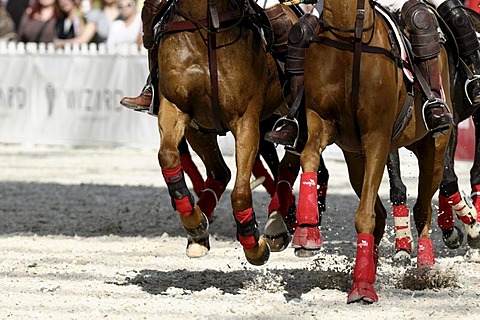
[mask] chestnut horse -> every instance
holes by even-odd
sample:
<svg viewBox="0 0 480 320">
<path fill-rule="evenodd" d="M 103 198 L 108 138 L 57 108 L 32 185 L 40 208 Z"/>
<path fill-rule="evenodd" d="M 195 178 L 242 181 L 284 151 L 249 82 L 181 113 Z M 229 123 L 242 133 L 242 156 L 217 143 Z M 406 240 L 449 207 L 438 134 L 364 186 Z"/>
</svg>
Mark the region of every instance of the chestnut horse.
<svg viewBox="0 0 480 320">
<path fill-rule="evenodd" d="M 437 222 L 439 227 L 443 234 L 442 238 L 447 247 L 454 249 L 462 245 L 464 235 L 461 229 L 454 225 L 454 217 L 453 212 L 459 211 L 456 215 L 462 223 L 467 234 L 467 242 L 470 248 L 476 249 L 480 248 L 480 110 L 479 106 L 473 107 L 465 92 L 465 84 L 467 80 L 467 69 L 456 61 L 451 53 L 457 50 L 455 42 L 451 39 L 447 39 L 445 45 L 449 53 L 450 71 L 450 78 L 455 80 L 451 87 L 452 104 L 454 105 L 454 118 L 456 125 L 472 116 L 475 129 L 475 154 L 473 163 L 470 173 L 471 195 L 473 203 L 469 204 L 467 199 L 463 199 L 459 189 L 457 177 L 454 168 L 454 160 L 458 134 L 458 126 L 453 127 L 445 158 L 443 176 L 440 186 Z M 400 165 L 398 152 L 391 152 L 387 163 L 390 182 L 390 199 L 392 203 L 396 233 L 395 247 L 396 251 L 395 258 L 399 260 L 405 260 L 408 264 L 412 252 L 413 240 L 409 226 L 409 211 L 406 205 L 407 196 L 406 188 L 401 179 Z M 474 23 L 476 30 L 480 32 L 480 16 L 476 11 L 466 9 Z M 471 220 L 476 216 L 476 224 Z"/>
<path fill-rule="evenodd" d="M 371 303 L 379 300 L 374 288 L 379 243 L 385 230 L 386 211 L 378 195 L 379 188 L 389 152 L 403 146 L 407 147 L 417 155 L 419 163 L 419 189 L 417 201 L 413 210 L 419 239 L 417 264 L 420 269 L 431 267 L 434 263 L 433 245 L 429 235 L 432 213 L 431 200 L 440 183 L 443 170 L 443 161 L 449 133 L 434 139 L 424 126 L 422 111 L 422 95 L 419 91 L 415 92 L 412 116 L 402 131 L 392 139 L 396 119 L 402 112 L 403 103 L 407 96 L 407 86 L 403 79 L 402 71 L 388 54 L 380 54 L 394 50 L 389 40 L 389 30 L 385 23 L 374 11 L 369 1 L 358 0 L 324 0 L 323 20 L 307 53 L 305 63 L 305 92 L 307 112 L 308 140 L 301 156 L 302 169 L 297 214 L 298 225 L 291 245 L 308 249 L 311 239 L 318 238 L 316 194 L 317 174 L 320 154 L 329 145 L 335 143 L 342 149 L 347 165 L 351 184 L 360 200 L 355 216 L 355 225 L 357 232 L 357 245 L 356 260 L 353 275 L 353 286 L 348 296 L 347 303 L 358 302 Z M 444 49 L 441 52 L 439 65 L 445 92 L 445 101 L 450 106 L 448 63 Z M 332 43 L 340 43 L 339 48 L 333 47 Z M 371 48 L 383 48 L 372 53 Z"/>
<path fill-rule="evenodd" d="M 250 178 L 259 144 L 259 122 L 284 104 L 276 65 L 271 55 L 267 53 L 261 34 L 252 23 L 252 10 L 247 0 L 173 0 L 169 8 L 170 12 L 167 20 L 159 27 L 158 60 L 160 106 L 158 116 L 158 123 L 161 139 L 158 158 L 174 207 L 179 213 L 181 222 L 188 235 L 187 256 L 198 257 L 208 254 L 209 246 L 208 224 L 216 201 L 221 195 L 230 179 L 230 171 L 224 162 L 217 144 L 216 135 L 229 131 L 233 134 L 235 142 L 236 177 L 231 196 L 231 203 L 237 227 L 237 237 L 243 248 L 247 261 L 255 265 L 262 265 L 268 260 L 270 252 L 269 246 L 257 227 L 252 201 Z M 184 135 L 205 164 L 208 173 L 204 191 L 196 205 L 185 183 L 177 146 Z M 191 122 L 202 131 L 192 129 Z M 290 13 L 292 20 L 297 17 Z M 201 132 L 213 133 L 208 136 Z"/>
</svg>

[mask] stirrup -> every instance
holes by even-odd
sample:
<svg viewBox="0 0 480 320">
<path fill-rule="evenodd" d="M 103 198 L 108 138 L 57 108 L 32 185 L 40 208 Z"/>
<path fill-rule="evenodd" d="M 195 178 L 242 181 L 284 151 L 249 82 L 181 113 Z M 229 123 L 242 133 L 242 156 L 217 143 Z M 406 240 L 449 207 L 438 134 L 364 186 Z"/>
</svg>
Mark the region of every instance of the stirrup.
<svg viewBox="0 0 480 320">
<path fill-rule="evenodd" d="M 425 112 L 426 108 L 430 106 L 435 104 L 439 104 L 445 107 L 449 113 L 451 113 L 450 109 L 444 100 L 439 98 L 434 98 L 434 100 L 426 100 L 423 105 L 422 108 L 422 116 L 425 127 L 428 131 L 432 131 L 434 129 L 429 128 L 428 124 L 427 124 L 425 116 Z M 440 131 L 436 132 L 433 137 L 438 137 L 439 135 L 444 134 L 445 131 L 449 131 L 448 130 L 447 126 L 443 131 L 442 128 L 439 128 Z"/>
<path fill-rule="evenodd" d="M 155 91 L 153 86 L 152 83 L 148 83 L 143 87 L 142 92 L 147 88 L 150 88 L 151 94 L 152 92 L 152 97 L 151 102 L 149 107 L 140 107 L 134 110 L 136 111 L 146 113 L 153 116 L 157 116 L 154 111 L 155 103 Z"/>
<path fill-rule="evenodd" d="M 472 100 L 468 93 L 468 88 L 469 84 L 475 81 L 479 81 L 480 79 L 480 75 L 473 75 L 473 77 L 467 79 L 465 82 L 464 88 L 465 92 L 465 96 L 466 96 L 468 100 L 471 105 L 474 105 Z"/>
<path fill-rule="evenodd" d="M 291 119 L 286 116 L 282 116 L 275 122 L 273 126 L 272 131 L 279 131 L 286 123 L 291 122 L 295 124 L 297 129 L 296 137 L 294 141 L 293 145 L 288 144 L 284 145 L 289 148 L 295 149 L 296 148 L 299 137 L 300 132 L 298 120 L 295 118 Z"/>
</svg>

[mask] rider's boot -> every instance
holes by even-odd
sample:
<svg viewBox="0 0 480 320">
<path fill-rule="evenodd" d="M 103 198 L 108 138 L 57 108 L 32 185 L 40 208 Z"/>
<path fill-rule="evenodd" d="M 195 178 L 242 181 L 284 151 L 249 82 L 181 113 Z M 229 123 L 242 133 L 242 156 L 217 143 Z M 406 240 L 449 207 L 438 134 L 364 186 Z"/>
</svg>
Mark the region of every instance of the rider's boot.
<svg viewBox="0 0 480 320">
<path fill-rule="evenodd" d="M 472 19 L 459 0 L 446 0 L 436 9 L 442 18 L 443 18 L 454 35 L 458 46 L 460 55 L 472 73 L 468 76 L 467 94 L 474 107 L 480 106 L 480 56 L 479 52 L 480 46 Z"/>
<path fill-rule="evenodd" d="M 148 55 L 149 69 L 150 73 L 147 82 L 142 91 L 137 97 L 125 97 L 120 101 L 121 105 L 131 109 L 140 111 L 144 110 L 148 110 L 151 104 L 153 95 L 153 90 L 151 78 L 152 78 L 152 73 L 156 72 L 158 56 L 158 48 L 155 43 L 153 30 L 155 18 L 167 1 L 161 0 L 144 0 L 141 16 L 143 24 L 143 34 L 142 38 L 144 47 L 148 50 Z"/>
<path fill-rule="evenodd" d="M 141 93 L 135 97 L 123 97 L 120 102 L 120 104 L 127 108 L 137 111 L 141 111 L 149 109 L 153 99 L 153 93 L 152 76 L 153 72 L 156 72 L 158 56 L 158 46 L 154 45 L 151 49 L 148 49 L 148 59 L 149 63 L 150 73 L 147 79 L 147 82 L 143 88 Z"/>
<path fill-rule="evenodd" d="M 425 3 L 420 0 L 410 0 L 402 6 L 401 14 L 404 19 L 406 28 L 410 35 L 410 39 L 413 53 L 416 59 L 419 70 L 421 74 L 429 86 L 432 93 L 424 105 L 424 113 L 425 123 L 428 130 L 434 132 L 434 136 L 439 133 L 446 132 L 453 123 L 453 116 L 448 111 L 442 97 L 441 77 L 438 64 L 438 55 L 440 51 L 440 47 L 438 30 L 438 23 L 435 16 L 429 11 Z"/>
<path fill-rule="evenodd" d="M 286 63 L 285 67 L 287 79 L 289 79 L 290 89 L 287 100 L 291 109 L 296 98 L 303 94 L 304 70 L 304 61 L 306 53 L 315 30 L 318 24 L 318 20 L 316 16 L 312 14 L 305 14 L 291 29 L 288 36 L 288 43 Z M 305 113 L 305 108 L 304 103 L 300 103 L 295 116 L 289 116 L 279 119 L 273 129 L 265 134 L 265 140 L 275 143 L 285 145 L 296 149 L 298 143 L 297 140 L 299 133 L 298 121 L 294 118 L 300 113 Z"/>
<path fill-rule="evenodd" d="M 293 26 L 293 22 L 284 11 L 284 6 L 280 4 L 277 4 L 269 8 L 265 9 L 265 13 L 268 18 L 272 28 L 274 39 L 272 46 L 273 55 L 279 60 L 285 62 L 285 58 L 287 53 L 288 37 L 289 32 Z"/>
</svg>

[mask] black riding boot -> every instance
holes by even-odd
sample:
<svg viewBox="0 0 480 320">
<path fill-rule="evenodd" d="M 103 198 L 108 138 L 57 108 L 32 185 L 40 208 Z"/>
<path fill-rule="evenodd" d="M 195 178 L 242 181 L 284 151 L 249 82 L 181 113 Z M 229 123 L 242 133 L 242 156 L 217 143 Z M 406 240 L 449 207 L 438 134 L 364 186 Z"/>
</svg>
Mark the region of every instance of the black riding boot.
<svg viewBox="0 0 480 320">
<path fill-rule="evenodd" d="M 453 118 L 446 108 L 445 103 L 442 99 L 440 94 L 441 90 L 441 77 L 438 65 L 438 55 L 440 51 L 438 28 L 438 23 L 434 15 L 428 9 L 425 3 L 420 0 L 410 0 L 402 7 L 401 14 L 405 23 L 406 28 L 410 35 L 410 39 L 414 56 L 421 74 L 416 76 L 423 76 L 430 88 L 431 94 L 427 94 L 427 100 L 424 105 L 424 118 L 427 129 L 434 132 L 434 136 L 447 130 L 453 123 Z"/>
<path fill-rule="evenodd" d="M 477 37 L 475 28 L 472 20 L 462 4 L 459 0 L 447 0 L 439 6 L 437 10 L 441 16 L 445 21 L 451 30 L 455 37 L 458 45 L 460 56 L 465 62 L 471 73 L 468 78 L 466 86 L 466 93 L 472 103 L 476 108 L 480 103 L 480 53 L 479 55 L 480 44 Z"/>
<path fill-rule="evenodd" d="M 287 102 L 292 111 L 289 115 L 279 119 L 272 130 L 266 133 L 265 140 L 278 144 L 284 145 L 299 153 L 306 143 L 306 128 L 305 105 L 303 97 L 304 65 L 305 55 L 318 23 L 318 18 L 311 14 L 305 14 L 290 30 L 288 38 L 288 42 L 286 64 L 285 68 L 290 90 L 287 95 Z M 296 118 L 300 118 L 298 122 Z"/>
</svg>

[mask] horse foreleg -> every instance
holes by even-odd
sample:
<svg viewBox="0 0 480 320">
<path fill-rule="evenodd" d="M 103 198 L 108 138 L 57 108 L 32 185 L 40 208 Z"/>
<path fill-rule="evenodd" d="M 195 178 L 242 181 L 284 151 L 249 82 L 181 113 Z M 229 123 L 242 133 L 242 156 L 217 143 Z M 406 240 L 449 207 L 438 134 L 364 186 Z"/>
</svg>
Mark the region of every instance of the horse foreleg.
<svg viewBox="0 0 480 320">
<path fill-rule="evenodd" d="M 410 256 L 413 249 L 413 239 L 410 224 L 410 213 L 406 205 L 407 196 L 406 193 L 406 187 L 401 178 L 400 162 L 398 149 L 389 153 L 387 161 L 387 171 L 389 176 L 390 188 L 390 200 L 392 204 L 394 220 L 395 236 L 395 249 L 396 253 L 394 259 L 398 261 L 410 261 Z"/>
<path fill-rule="evenodd" d="M 374 289 L 373 285 L 376 279 L 376 268 L 378 261 L 379 254 L 378 247 L 380 241 L 383 236 L 386 217 L 386 211 L 381 202 L 378 195 L 378 191 L 383 175 L 384 169 L 386 165 L 390 146 L 389 136 L 386 132 L 374 131 L 369 134 L 364 134 L 362 138 L 362 146 L 363 154 L 356 154 L 348 152 L 344 152 L 350 179 L 352 186 L 357 194 L 360 198 L 359 206 L 355 215 L 355 225 L 357 233 L 357 248 L 355 265 L 353 275 L 354 283 L 347 298 L 347 303 L 359 302 L 370 303 L 378 301 L 378 297 Z"/>
<path fill-rule="evenodd" d="M 308 133 L 308 139 L 300 158 L 303 171 L 300 178 L 300 183 L 299 198 L 296 216 L 298 225 L 295 231 L 292 241 L 292 245 L 295 249 L 295 254 L 300 257 L 311 256 L 318 253 L 322 246 L 323 242 L 319 227 L 319 214 L 317 185 L 318 171 L 321 161 L 321 153 L 332 140 L 335 130 L 333 123 L 321 119 L 317 113 L 310 109 L 307 109 Z"/>
<path fill-rule="evenodd" d="M 187 252 L 188 257 L 200 257 L 206 255 L 210 249 L 209 245 L 208 224 L 207 219 L 198 206 L 194 206 L 193 196 L 187 188 L 182 167 L 181 168 L 180 156 L 178 146 L 184 134 L 185 128 L 190 120 L 188 116 L 180 112 L 173 104 L 162 98 L 158 119 L 159 130 L 161 136 L 158 157 L 159 163 L 172 201 L 172 205 L 175 210 L 179 212 L 182 224 L 188 235 Z"/>
<path fill-rule="evenodd" d="M 237 120 L 232 129 L 235 140 L 236 166 L 237 169 L 235 183 L 231 195 L 232 208 L 237 227 L 237 237 L 243 248 L 247 261 L 254 265 L 262 265 L 269 260 L 270 250 L 264 237 L 261 237 L 258 228 L 254 211 L 252 205 L 252 193 L 250 183 L 250 178 L 256 155 L 258 151 L 259 137 L 259 123 L 258 118 L 244 114 L 241 118 Z"/>
</svg>

